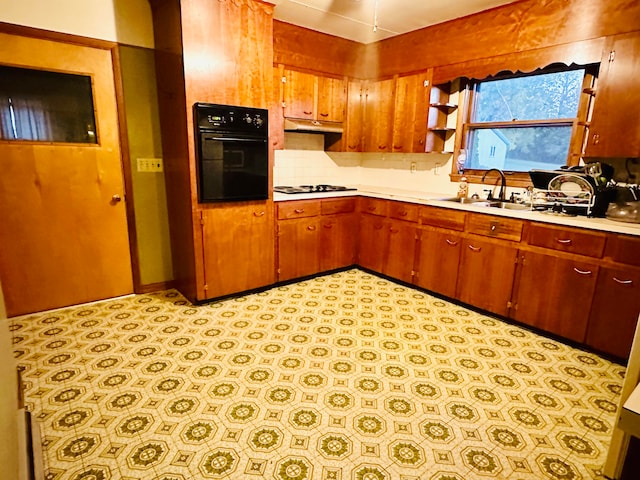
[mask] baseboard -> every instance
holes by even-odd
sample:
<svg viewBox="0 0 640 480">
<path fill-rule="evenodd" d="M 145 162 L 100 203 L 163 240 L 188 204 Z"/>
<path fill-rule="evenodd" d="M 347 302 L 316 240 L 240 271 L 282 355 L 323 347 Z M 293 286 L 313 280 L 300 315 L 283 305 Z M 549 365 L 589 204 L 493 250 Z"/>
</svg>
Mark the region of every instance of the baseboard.
<svg viewBox="0 0 640 480">
<path fill-rule="evenodd" d="M 159 282 L 150 284 L 142 285 L 136 288 L 135 293 L 138 294 L 143 294 L 152 293 L 160 291 L 167 290 L 175 288 L 175 281 L 171 280 L 172 281 Z"/>
<path fill-rule="evenodd" d="M 44 480 L 43 455 L 41 441 L 40 430 L 37 421 L 34 420 L 30 412 L 22 408 L 18 410 L 18 424 L 19 480 Z"/>
</svg>

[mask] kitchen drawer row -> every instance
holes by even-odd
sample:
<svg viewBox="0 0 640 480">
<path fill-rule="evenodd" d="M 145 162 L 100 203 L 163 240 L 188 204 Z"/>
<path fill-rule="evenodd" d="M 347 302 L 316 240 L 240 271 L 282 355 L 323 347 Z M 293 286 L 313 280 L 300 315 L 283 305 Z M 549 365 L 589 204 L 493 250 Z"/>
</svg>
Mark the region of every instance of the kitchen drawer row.
<svg viewBox="0 0 640 480">
<path fill-rule="evenodd" d="M 277 204 L 276 241 L 277 279 L 282 281 L 356 264 L 462 302 L 622 358 L 628 355 L 640 307 L 640 238 L 545 224 L 476 213 L 370 198 L 346 198 L 282 202 Z"/>
</svg>

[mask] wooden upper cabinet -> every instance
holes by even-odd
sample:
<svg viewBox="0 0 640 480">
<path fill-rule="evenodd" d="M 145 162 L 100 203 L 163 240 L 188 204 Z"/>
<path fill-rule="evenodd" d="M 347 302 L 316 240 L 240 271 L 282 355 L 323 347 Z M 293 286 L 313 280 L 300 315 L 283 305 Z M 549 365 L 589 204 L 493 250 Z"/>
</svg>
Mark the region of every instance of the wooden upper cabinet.
<svg viewBox="0 0 640 480">
<path fill-rule="evenodd" d="M 359 152 L 363 151 L 363 138 L 364 106 L 364 86 L 362 81 L 349 81 L 347 92 L 347 109 L 345 131 L 343 134 L 343 150 L 347 152 Z"/>
<path fill-rule="evenodd" d="M 284 75 L 284 117 L 307 119 L 316 119 L 315 102 L 317 87 L 317 79 L 315 75 L 292 70 L 285 70 Z"/>
<path fill-rule="evenodd" d="M 320 76 L 318 78 L 317 113 L 317 120 L 326 121 L 343 122 L 345 114 L 346 102 L 346 82 L 342 79 Z"/>
<path fill-rule="evenodd" d="M 373 81 L 367 83 L 365 93 L 365 118 L 364 151 L 368 152 L 391 153 L 392 151 L 391 145 L 393 122 L 394 98 L 395 79 L 389 79 L 387 80 Z"/>
<path fill-rule="evenodd" d="M 640 91 L 637 87 L 638 78 L 640 78 L 640 34 L 636 33 L 619 35 L 609 38 L 601 62 L 600 70 L 589 134 L 585 155 L 592 157 L 636 157 L 640 156 L 640 99 Z"/>
<path fill-rule="evenodd" d="M 429 88 L 431 73 L 427 73 L 397 77 L 396 88 L 393 129 L 392 151 L 403 153 L 424 153 L 427 128 L 427 119 Z"/>
</svg>

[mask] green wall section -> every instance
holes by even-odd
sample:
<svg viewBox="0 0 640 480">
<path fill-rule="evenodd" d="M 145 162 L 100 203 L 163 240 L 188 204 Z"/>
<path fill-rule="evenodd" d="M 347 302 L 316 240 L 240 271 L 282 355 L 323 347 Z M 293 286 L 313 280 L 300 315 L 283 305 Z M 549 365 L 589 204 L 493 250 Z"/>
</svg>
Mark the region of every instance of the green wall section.
<svg viewBox="0 0 640 480">
<path fill-rule="evenodd" d="M 146 285 L 173 280 L 164 173 L 148 172 L 139 172 L 137 166 L 138 158 L 162 158 L 162 153 L 155 72 L 154 51 L 150 49 L 126 46 L 119 46 L 124 96 L 124 105 L 126 117 L 133 186 L 133 193 L 141 285 Z"/>
</svg>

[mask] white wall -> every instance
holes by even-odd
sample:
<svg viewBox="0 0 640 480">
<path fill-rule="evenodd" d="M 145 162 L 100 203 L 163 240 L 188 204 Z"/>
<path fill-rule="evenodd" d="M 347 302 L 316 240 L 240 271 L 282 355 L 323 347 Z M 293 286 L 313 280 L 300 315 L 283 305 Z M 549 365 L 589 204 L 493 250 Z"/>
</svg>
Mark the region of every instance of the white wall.
<svg viewBox="0 0 640 480">
<path fill-rule="evenodd" d="M 105 40 L 149 48 L 153 48 L 153 30 L 150 6 L 148 0 L 0 0 L 0 21 L 25 26 Z"/>
</svg>

